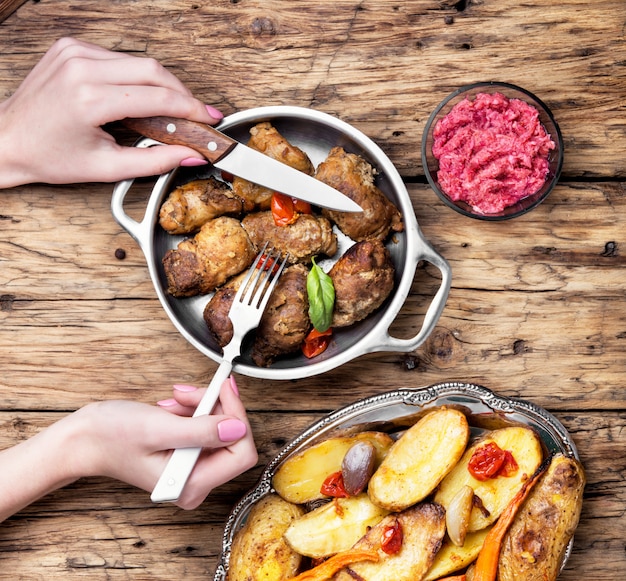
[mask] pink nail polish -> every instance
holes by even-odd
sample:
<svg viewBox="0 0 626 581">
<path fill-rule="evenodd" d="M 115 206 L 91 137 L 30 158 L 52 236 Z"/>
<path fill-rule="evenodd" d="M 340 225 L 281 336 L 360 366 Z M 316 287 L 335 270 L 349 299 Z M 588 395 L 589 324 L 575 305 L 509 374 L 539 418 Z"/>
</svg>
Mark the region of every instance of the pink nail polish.
<svg viewBox="0 0 626 581">
<path fill-rule="evenodd" d="M 186 158 L 181 161 L 179 165 L 182 167 L 193 167 L 200 166 L 208 164 L 208 162 L 206 159 L 202 159 L 191 157 L 190 158 Z"/>
<path fill-rule="evenodd" d="M 197 390 L 198 388 L 194 386 L 185 384 L 176 384 L 172 386 L 174 390 L 182 392 L 192 392 Z"/>
<path fill-rule="evenodd" d="M 212 117 L 217 120 L 220 120 L 224 117 L 223 113 L 214 107 L 210 105 L 205 105 L 206 109 L 211 117 Z"/>
<path fill-rule="evenodd" d="M 238 440 L 246 434 L 247 428 L 243 422 L 237 419 L 229 419 L 221 421 L 217 426 L 218 436 L 221 442 L 230 442 Z"/>
<path fill-rule="evenodd" d="M 175 399 L 171 398 L 170 399 L 166 399 L 158 401 L 156 404 L 157 406 L 166 408 L 167 407 L 171 407 L 178 404 L 176 403 L 178 403 Z"/>
<path fill-rule="evenodd" d="M 231 375 L 229 379 L 230 379 L 230 384 L 233 391 L 237 396 L 239 396 L 239 392 L 237 384 L 233 375 Z"/>
</svg>

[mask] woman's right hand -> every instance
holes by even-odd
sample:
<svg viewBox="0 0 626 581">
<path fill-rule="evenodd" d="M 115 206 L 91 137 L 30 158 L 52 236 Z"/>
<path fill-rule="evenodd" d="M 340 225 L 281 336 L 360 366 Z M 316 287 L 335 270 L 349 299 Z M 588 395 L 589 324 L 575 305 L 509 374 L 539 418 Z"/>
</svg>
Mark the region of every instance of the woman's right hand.
<svg viewBox="0 0 626 581">
<path fill-rule="evenodd" d="M 196 99 L 180 80 L 152 58 L 143 58 L 108 50 L 92 44 L 71 38 L 64 38 L 55 43 L 28 75 L 12 96 L 0 105 L 0 189 L 35 182 L 58 184 L 85 182 L 113 182 L 129 178 L 162 174 L 178 166 L 204 163 L 202 156 L 190 148 L 170 145 L 147 148 L 123 147 L 102 128 L 105 124 L 128 117 L 173 116 L 211 124 L 217 123 L 223 116 L 220 112 Z"/>
</svg>

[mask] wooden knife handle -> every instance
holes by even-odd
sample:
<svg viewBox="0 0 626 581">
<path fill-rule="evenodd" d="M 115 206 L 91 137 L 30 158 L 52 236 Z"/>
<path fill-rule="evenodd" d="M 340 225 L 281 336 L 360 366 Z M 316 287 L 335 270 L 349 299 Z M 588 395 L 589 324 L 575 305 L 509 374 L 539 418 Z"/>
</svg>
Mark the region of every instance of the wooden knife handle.
<svg viewBox="0 0 626 581">
<path fill-rule="evenodd" d="M 144 136 L 168 145 L 184 145 L 197 151 L 213 164 L 230 152 L 237 142 L 207 124 L 172 117 L 160 116 L 143 118 L 128 118 L 121 122 L 128 128 Z"/>
</svg>

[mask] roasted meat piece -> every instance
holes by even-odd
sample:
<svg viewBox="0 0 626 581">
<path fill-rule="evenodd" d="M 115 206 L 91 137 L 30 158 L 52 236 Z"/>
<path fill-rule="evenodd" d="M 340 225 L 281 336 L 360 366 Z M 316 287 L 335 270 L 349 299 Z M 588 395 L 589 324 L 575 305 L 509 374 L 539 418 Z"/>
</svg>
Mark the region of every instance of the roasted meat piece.
<svg viewBox="0 0 626 581">
<path fill-rule="evenodd" d="M 250 129 L 251 138 L 248 142 L 248 146 L 272 158 L 309 175 L 314 175 L 314 166 L 305 152 L 289 143 L 269 122 L 261 122 Z M 247 212 L 270 209 L 271 199 L 274 191 L 255 184 L 236 176 L 233 180 L 233 189 L 236 195 L 244 199 L 244 210 Z"/>
<path fill-rule="evenodd" d="M 390 294 L 394 285 L 394 276 L 395 270 L 389 251 L 379 239 L 372 239 L 354 243 L 333 266 L 328 273 L 332 280 L 335 290 L 335 303 L 332 323 L 332 327 L 345 327 L 363 319 L 378 308 Z"/>
<path fill-rule="evenodd" d="M 269 366 L 276 357 L 298 350 L 310 328 L 310 321 L 308 315 L 308 299 L 306 289 L 306 279 L 308 271 L 304 265 L 296 264 L 285 269 L 274 290 L 257 329 L 252 351 L 252 359 L 259 366 Z M 246 274 L 242 273 L 217 290 L 206 306 L 203 314 L 205 322 L 221 348 L 232 340 L 233 330 L 228 314 L 236 293 Z"/>
<path fill-rule="evenodd" d="M 359 213 L 342 212 L 333 210 L 323 209 L 322 213 L 338 226 L 341 231 L 353 240 L 358 241 L 370 238 L 386 239 L 391 231 L 399 232 L 403 230 L 404 226 L 400 212 L 395 206 L 374 183 L 374 170 L 371 165 L 358 155 L 346 152 L 340 147 L 333 147 L 325 160 L 318 167 L 314 177 L 345 194 L 362 207 L 363 212 Z"/>
<path fill-rule="evenodd" d="M 231 341 L 233 334 L 233 329 L 232 322 L 228 315 L 235 296 L 241 284 L 247 273 L 243 272 L 232 278 L 219 288 L 215 292 L 205 307 L 203 313 L 204 320 L 209 330 L 216 340 L 219 347 L 223 347 Z"/>
<path fill-rule="evenodd" d="M 233 193 L 229 185 L 213 177 L 194 180 L 173 190 L 161 207 L 159 215 L 159 222 L 163 229 L 172 234 L 187 234 L 196 232 L 205 223 L 217 217 L 224 215 L 238 216 L 243 211 L 243 201 Z"/>
<path fill-rule="evenodd" d="M 305 338 L 311 325 L 308 313 L 309 305 L 306 284 L 308 269 L 303 265 L 297 264 L 290 267 L 284 271 L 269 301 L 256 333 L 256 337 L 252 350 L 252 358 L 255 364 L 262 367 L 268 367 L 275 358 L 298 350 Z"/>
<path fill-rule="evenodd" d="M 249 237 L 237 219 L 223 216 L 206 223 L 194 237 L 182 241 L 176 249 L 167 251 L 163 259 L 163 264 L 168 284 L 168 292 L 176 297 L 187 297 L 210 292 L 223 284 L 232 276 L 247 268 L 255 258 L 256 250 Z"/>
<path fill-rule="evenodd" d="M 247 214 L 242 221 L 242 225 L 255 245 L 260 249 L 268 240 L 270 245 L 283 255 L 289 253 L 289 263 L 308 262 L 312 256 L 321 254 L 329 256 L 333 256 L 337 251 L 337 239 L 330 223 L 325 217 L 308 214 L 300 214 L 294 223 L 284 226 L 277 226 L 270 211 Z"/>
</svg>

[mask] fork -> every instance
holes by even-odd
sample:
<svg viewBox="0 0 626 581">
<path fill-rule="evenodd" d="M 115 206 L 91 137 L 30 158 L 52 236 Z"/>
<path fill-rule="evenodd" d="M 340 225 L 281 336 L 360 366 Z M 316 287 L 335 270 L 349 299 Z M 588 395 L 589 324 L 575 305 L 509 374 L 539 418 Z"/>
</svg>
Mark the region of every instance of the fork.
<svg viewBox="0 0 626 581">
<path fill-rule="evenodd" d="M 210 414 L 217 402 L 222 384 L 231 373 L 234 359 L 240 354 L 242 341 L 247 333 L 258 326 L 266 306 L 290 255 L 286 254 L 282 260 L 280 253 L 268 248 L 267 242 L 256 258 L 242 282 L 233 300 L 229 313 L 233 328 L 233 336 L 229 343 L 224 347 L 222 361 L 192 417 Z M 201 447 L 175 449 L 151 494 L 151 501 L 156 502 L 174 502 L 179 498 L 201 452 Z"/>
</svg>

